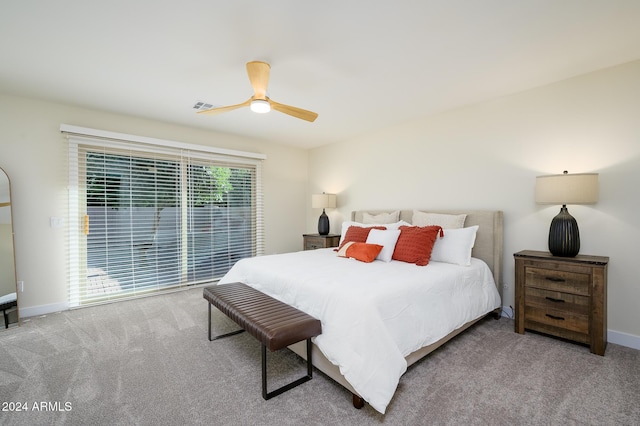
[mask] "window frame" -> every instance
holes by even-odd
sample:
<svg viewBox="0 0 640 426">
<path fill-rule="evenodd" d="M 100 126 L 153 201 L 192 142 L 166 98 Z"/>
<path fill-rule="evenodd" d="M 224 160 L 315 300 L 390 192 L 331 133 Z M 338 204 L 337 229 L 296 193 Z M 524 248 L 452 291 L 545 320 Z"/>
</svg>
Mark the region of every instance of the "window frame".
<svg viewBox="0 0 640 426">
<path fill-rule="evenodd" d="M 255 222 L 252 227 L 252 236 L 253 254 L 260 257 L 264 252 L 264 233 L 262 175 L 262 161 L 267 158 L 264 154 L 245 152 L 124 134 L 66 125 L 62 124 L 61 131 L 67 139 L 69 148 L 68 225 L 67 252 L 68 257 L 69 303 L 70 308 L 130 299 L 143 296 L 145 292 L 96 302 L 83 303 L 81 299 L 86 272 L 87 258 L 86 243 L 82 243 L 84 224 L 83 201 L 86 205 L 84 182 L 81 182 L 82 161 L 80 153 L 87 149 L 127 151 L 155 156 L 169 157 L 182 163 L 182 167 L 187 166 L 191 161 L 212 163 L 251 168 L 255 176 L 255 192 L 252 218 Z M 157 290 L 153 294 L 184 288 L 190 288 L 199 284 L 187 284 L 183 283 L 161 290 Z M 181 181 L 182 190 L 186 189 L 186 181 Z M 187 255 L 183 253 L 183 258 Z"/>
</svg>

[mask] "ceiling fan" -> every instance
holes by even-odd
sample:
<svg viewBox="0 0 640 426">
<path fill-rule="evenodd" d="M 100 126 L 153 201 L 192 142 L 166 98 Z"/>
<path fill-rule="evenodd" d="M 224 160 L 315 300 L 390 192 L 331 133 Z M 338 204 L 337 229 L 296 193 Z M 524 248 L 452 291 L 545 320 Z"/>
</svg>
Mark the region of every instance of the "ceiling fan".
<svg viewBox="0 0 640 426">
<path fill-rule="evenodd" d="M 234 105 L 213 108 L 196 112 L 199 114 L 217 114 L 248 106 L 255 112 L 262 113 L 268 112 L 272 109 L 291 116 L 311 122 L 317 118 L 318 114 L 310 111 L 276 102 L 266 96 L 266 92 L 270 74 L 270 64 L 259 61 L 247 62 L 246 67 L 249 79 L 254 91 L 254 95 L 249 99 L 242 103 Z"/>
</svg>

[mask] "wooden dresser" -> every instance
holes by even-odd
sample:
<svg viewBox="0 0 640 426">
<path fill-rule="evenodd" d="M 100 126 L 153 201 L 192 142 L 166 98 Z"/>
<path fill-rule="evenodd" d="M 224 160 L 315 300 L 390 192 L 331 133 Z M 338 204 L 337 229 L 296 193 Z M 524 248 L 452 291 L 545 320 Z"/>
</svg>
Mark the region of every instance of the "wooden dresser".
<svg viewBox="0 0 640 426">
<path fill-rule="evenodd" d="M 315 234 L 303 234 L 303 246 L 304 250 L 314 250 L 320 248 L 338 247 L 340 239 L 340 235 L 332 234 L 325 235 Z"/>
<path fill-rule="evenodd" d="M 536 331 L 588 345 L 592 353 L 604 355 L 607 342 L 607 271 L 609 257 L 581 255 L 572 258 L 556 257 L 547 252 L 526 250 L 514 254 L 515 264 L 515 331 L 523 335 L 526 329 Z"/>
</svg>

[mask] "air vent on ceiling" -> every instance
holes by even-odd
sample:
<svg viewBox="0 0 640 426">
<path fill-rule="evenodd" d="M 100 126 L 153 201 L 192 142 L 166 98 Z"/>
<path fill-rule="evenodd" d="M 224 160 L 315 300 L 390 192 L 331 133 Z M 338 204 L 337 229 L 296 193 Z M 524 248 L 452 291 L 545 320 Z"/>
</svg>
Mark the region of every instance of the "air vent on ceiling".
<svg viewBox="0 0 640 426">
<path fill-rule="evenodd" d="M 213 108 L 213 106 L 212 104 L 200 101 L 197 101 L 193 107 L 194 109 L 201 110 L 207 110 Z"/>
</svg>

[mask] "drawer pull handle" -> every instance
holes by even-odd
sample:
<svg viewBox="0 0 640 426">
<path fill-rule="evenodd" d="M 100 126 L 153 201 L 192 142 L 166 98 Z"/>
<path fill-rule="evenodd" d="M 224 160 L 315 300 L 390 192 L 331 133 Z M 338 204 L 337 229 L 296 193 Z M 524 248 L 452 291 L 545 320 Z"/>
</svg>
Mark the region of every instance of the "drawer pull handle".
<svg viewBox="0 0 640 426">
<path fill-rule="evenodd" d="M 547 317 L 557 320 L 565 320 L 565 318 L 563 317 L 555 316 L 550 314 L 546 314 Z"/>
<path fill-rule="evenodd" d="M 565 279 L 558 277 L 554 277 L 548 276 L 544 278 L 548 281 L 555 282 L 565 282 Z"/>
<path fill-rule="evenodd" d="M 565 301 L 566 300 L 560 299 L 549 297 L 547 295 L 546 299 L 551 301 L 554 302 L 564 303 Z"/>
</svg>

